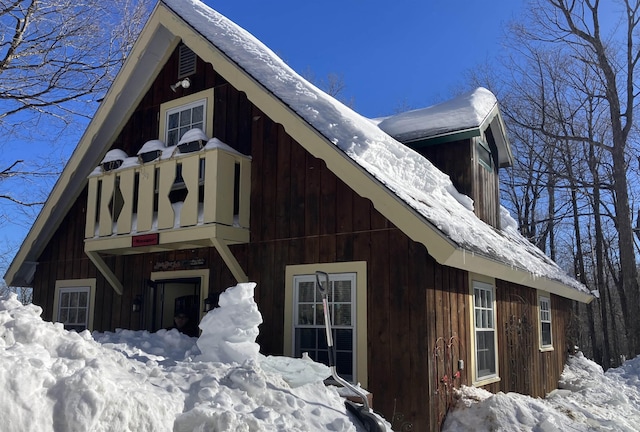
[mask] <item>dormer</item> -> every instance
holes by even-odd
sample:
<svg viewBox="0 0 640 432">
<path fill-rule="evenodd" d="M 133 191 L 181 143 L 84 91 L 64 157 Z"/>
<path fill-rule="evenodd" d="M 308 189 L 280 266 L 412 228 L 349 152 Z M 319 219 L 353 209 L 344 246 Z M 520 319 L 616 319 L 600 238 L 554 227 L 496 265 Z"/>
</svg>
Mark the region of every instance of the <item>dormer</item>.
<svg viewBox="0 0 640 432">
<path fill-rule="evenodd" d="M 406 112 L 382 119 L 378 125 L 381 129 L 399 141 L 420 153 L 450 177 L 457 190 L 474 200 L 474 212 L 480 219 L 496 228 L 500 227 L 499 168 L 512 166 L 513 159 L 504 124 L 499 109 L 496 97 L 486 88 L 478 88 L 472 91 L 445 102 L 425 108 Z"/>
</svg>

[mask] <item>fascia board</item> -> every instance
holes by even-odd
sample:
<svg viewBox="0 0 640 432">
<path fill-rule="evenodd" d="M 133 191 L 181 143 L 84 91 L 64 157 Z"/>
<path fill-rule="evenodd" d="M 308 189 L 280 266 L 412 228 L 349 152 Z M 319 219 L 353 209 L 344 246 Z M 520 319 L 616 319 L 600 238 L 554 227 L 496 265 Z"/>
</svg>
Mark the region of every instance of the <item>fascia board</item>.
<svg viewBox="0 0 640 432">
<path fill-rule="evenodd" d="M 482 255 L 469 252 L 461 249 L 457 249 L 441 264 L 460 269 L 473 273 L 494 277 L 494 278 L 545 291 L 567 298 L 584 303 L 589 303 L 594 299 L 593 295 L 578 290 L 554 280 L 549 279 L 545 277 L 537 277 L 528 270 L 510 266 Z"/>
</svg>

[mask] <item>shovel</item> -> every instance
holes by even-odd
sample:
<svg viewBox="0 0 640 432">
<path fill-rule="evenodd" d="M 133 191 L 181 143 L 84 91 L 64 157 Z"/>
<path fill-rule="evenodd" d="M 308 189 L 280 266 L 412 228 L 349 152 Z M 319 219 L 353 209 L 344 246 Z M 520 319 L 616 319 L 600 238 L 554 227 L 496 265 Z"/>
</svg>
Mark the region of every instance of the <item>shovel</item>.
<svg viewBox="0 0 640 432">
<path fill-rule="evenodd" d="M 323 308 L 328 350 L 329 365 L 332 376 L 338 383 L 347 388 L 357 395 L 362 399 L 363 404 L 359 405 L 349 400 L 345 400 L 345 405 L 348 411 L 355 415 L 367 432 L 384 432 L 388 430 L 379 416 L 373 412 L 369 405 L 367 395 L 359 388 L 353 385 L 338 375 L 335 364 L 335 349 L 332 336 L 330 312 L 328 302 L 328 290 L 330 289 L 329 276 L 326 272 L 316 271 L 316 278 L 319 291 L 322 297 Z M 321 277 L 324 279 L 325 285 L 321 284 Z"/>
</svg>

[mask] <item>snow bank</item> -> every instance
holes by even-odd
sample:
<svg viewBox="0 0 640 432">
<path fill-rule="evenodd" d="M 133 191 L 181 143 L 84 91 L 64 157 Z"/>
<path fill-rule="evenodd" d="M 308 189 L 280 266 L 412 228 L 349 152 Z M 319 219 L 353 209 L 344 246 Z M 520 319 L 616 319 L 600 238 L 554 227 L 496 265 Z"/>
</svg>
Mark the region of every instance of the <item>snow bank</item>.
<svg viewBox="0 0 640 432">
<path fill-rule="evenodd" d="M 1 429 L 9 431 L 176 431 L 362 431 L 363 427 L 348 412 L 335 387 L 324 386 L 322 379 L 328 375 L 328 369 L 310 360 L 267 357 L 257 354 L 255 340 L 257 326 L 262 318 L 252 299 L 253 284 L 242 284 L 226 291 L 220 298 L 220 308 L 201 324 L 205 337 L 203 341 L 180 334 L 176 329 L 155 332 L 122 330 L 107 333 L 69 332 L 59 323 L 44 322 L 40 317 L 41 309 L 35 305 L 22 306 L 14 295 L 0 300 L 0 404 L 3 408 Z M 225 337 L 212 338 L 212 333 L 216 330 Z M 195 360 L 200 357 L 217 360 Z"/>
<path fill-rule="evenodd" d="M 579 353 L 569 359 L 559 382 L 559 389 L 552 392 L 544 399 L 530 397 L 514 393 L 499 393 L 494 395 L 481 389 L 470 387 L 463 387 L 458 394 L 459 399 L 454 409 L 448 414 L 443 431 L 523 431 L 554 432 L 613 431 L 630 432 L 640 430 L 640 357 L 626 363 L 619 368 L 610 370 L 605 373 L 599 365 Z"/>
</svg>

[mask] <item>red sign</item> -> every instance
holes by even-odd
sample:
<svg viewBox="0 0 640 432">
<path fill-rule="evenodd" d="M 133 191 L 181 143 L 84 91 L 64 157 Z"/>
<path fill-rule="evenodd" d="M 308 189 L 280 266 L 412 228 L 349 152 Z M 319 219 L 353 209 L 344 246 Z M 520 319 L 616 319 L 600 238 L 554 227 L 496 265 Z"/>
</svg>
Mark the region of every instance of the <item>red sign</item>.
<svg viewBox="0 0 640 432">
<path fill-rule="evenodd" d="M 155 245 L 159 245 L 159 236 L 158 232 L 153 234 L 149 234 L 134 236 L 132 238 L 132 247 L 138 247 Z"/>
</svg>

